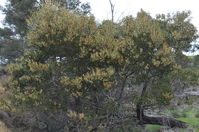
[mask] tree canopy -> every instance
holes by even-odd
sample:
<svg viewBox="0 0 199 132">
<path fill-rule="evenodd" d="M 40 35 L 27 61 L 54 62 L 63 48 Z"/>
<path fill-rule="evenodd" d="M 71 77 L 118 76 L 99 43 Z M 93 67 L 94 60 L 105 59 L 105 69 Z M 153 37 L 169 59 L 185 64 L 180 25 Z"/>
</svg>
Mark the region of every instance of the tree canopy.
<svg viewBox="0 0 199 132">
<path fill-rule="evenodd" d="M 53 4 L 53 1 L 43 0 L 7 0 L 7 4 L 6 4 L 4 9 L 4 7 L 0 8 L 5 15 L 4 23 L 4 28 L 0 28 L 0 37 L 1 57 L 2 62 L 3 60 L 14 61 L 22 55 L 23 55 L 24 51 L 26 48 L 26 36 L 28 28 L 26 20 L 27 19 L 29 18 L 31 13 L 41 7 L 43 4 L 52 2 Z M 78 0 L 55 0 L 58 5 L 66 7 L 68 10 L 72 10 L 78 13 L 83 14 L 89 14 L 91 9 L 90 10 L 90 5 L 87 3 L 83 3 Z"/>
<path fill-rule="evenodd" d="M 11 76 L 8 84 L 8 88 L 12 93 L 11 98 L 13 106 L 27 110 L 59 112 L 67 112 L 67 117 L 75 122 L 71 128 L 84 130 L 93 130 L 97 128 L 105 128 L 111 126 L 110 122 L 118 120 L 122 123 L 128 112 L 127 104 L 131 104 L 130 111 L 137 112 L 137 117 L 141 124 L 146 123 L 148 119 L 144 114 L 144 110 L 147 105 L 154 104 L 166 105 L 170 102 L 174 95 L 171 83 L 168 78 L 175 73 L 183 68 L 178 61 L 183 51 L 187 51 L 191 49 L 191 44 L 197 37 L 197 31 L 193 24 L 188 20 L 190 12 L 178 12 L 174 15 L 160 15 L 154 18 L 149 14 L 142 10 L 138 13 L 136 17 L 128 16 L 118 23 L 114 23 L 108 20 L 101 23 L 97 24 L 94 17 L 67 11 L 66 7 L 61 7 L 51 4 L 46 4 L 33 13 L 27 21 L 28 26 L 27 41 L 29 47 L 25 52 L 24 56 L 14 64 L 9 65 L 9 69 Z M 155 96 L 155 92 L 159 92 L 159 96 Z"/>
</svg>

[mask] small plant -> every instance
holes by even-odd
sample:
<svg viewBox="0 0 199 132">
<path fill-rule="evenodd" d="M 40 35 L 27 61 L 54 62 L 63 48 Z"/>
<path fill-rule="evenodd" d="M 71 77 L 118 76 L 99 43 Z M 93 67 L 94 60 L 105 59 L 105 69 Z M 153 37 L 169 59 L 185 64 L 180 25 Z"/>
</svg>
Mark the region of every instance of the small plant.
<svg viewBox="0 0 199 132">
<path fill-rule="evenodd" d="M 179 112 L 175 111 L 173 113 L 172 111 L 172 115 L 174 118 L 178 118 L 182 116 L 181 115 Z"/>
<path fill-rule="evenodd" d="M 187 117 L 186 111 L 185 113 L 184 111 L 181 115 L 181 117 Z"/>
<path fill-rule="evenodd" d="M 196 118 L 199 118 L 199 113 L 198 111 L 195 115 Z"/>
<path fill-rule="evenodd" d="M 147 125 L 147 130 L 154 131 L 156 131 L 160 129 L 161 128 L 163 128 L 163 126 L 157 125 Z"/>
</svg>

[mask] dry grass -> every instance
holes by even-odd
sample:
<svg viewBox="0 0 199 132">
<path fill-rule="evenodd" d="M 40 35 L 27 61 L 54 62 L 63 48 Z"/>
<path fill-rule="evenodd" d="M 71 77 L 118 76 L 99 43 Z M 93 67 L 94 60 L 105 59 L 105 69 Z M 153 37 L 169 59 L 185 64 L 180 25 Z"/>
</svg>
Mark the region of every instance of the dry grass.
<svg viewBox="0 0 199 132">
<path fill-rule="evenodd" d="M 5 94 L 5 88 L 4 90 L 3 84 L 7 78 L 7 76 L 3 75 L 4 76 L 0 76 L 0 98 L 2 98 Z M 11 131 L 5 124 L 5 123 L 0 120 L 0 132 L 11 132 Z"/>
<path fill-rule="evenodd" d="M 1 76 L 0 77 L 0 97 L 4 94 L 5 90 L 5 87 L 4 89 L 3 85 L 5 82 L 7 78 L 7 76 L 5 75 Z"/>
<path fill-rule="evenodd" d="M 11 132 L 11 130 L 7 128 L 7 127 L 1 120 L 0 123 L 0 132 Z"/>
</svg>

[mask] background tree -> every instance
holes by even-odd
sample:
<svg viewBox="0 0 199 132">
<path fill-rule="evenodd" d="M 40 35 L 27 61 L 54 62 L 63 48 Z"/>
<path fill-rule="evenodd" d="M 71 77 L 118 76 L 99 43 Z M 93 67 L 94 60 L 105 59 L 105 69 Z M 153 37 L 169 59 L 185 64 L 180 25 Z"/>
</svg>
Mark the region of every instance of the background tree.
<svg viewBox="0 0 199 132">
<path fill-rule="evenodd" d="M 51 4 L 47 4 L 34 13 L 28 21 L 29 30 L 27 36 L 27 41 L 31 50 L 27 50 L 22 58 L 15 64 L 10 64 L 9 69 L 11 76 L 7 87 L 11 94 L 10 98 L 13 106 L 18 109 L 28 110 L 35 112 L 66 113 L 67 126 L 70 131 L 89 130 L 93 131 L 99 129 L 111 130 L 115 128 L 123 128 L 127 123 L 132 124 L 132 120 L 135 115 L 141 124 L 153 124 L 166 125 L 172 127 L 187 127 L 185 123 L 169 118 L 163 118 L 149 117 L 145 115 L 144 110 L 146 110 L 148 105 L 164 105 L 169 104 L 175 92 L 172 88 L 171 81 L 168 79 L 171 74 L 181 70 L 183 68 L 176 62 L 177 58 L 181 52 L 190 48 L 192 42 L 197 36 L 195 27 L 186 19 L 177 19 L 182 13 L 177 13 L 178 15 L 154 18 L 145 12 L 141 10 L 134 19 L 132 16 L 125 17 L 121 23 L 114 23 L 111 21 L 105 21 L 100 24 L 96 24 L 95 20 L 92 16 L 87 16 L 73 12 L 69 12 L 66 8 Z M 183 16 L 189 17 L 188 13 L 182 12 Z M 163 123 L 166 119 L 171 123 Z M 159 93 L 158 96 L 154 97 L 154 93 Z M 185 31 L 189 31 L 186 36 Z"/>
<path fill-rule="evenodd" d="M 5 8 L 1 7 L 2 12 L 5 14 L 4 27 L 6 28 L 1 28 L 0 32 L 1 38 L 0 42 L 1 48 L 1 58 L 3 58 L 9 61 L 13 61 L 14 60 L 23 54 L 26 47 L 26 42 L 27 24 L 26 19 L 30 17 L 31 12 L 32 12 L 38 9 L 45 1 L 33 0 L 7 0 L 7 2 L 5 6 Z M 66 8 L 69 10 L 74 10 L 79 13 L 85 14 L 89 14 L 90 12 L 90 5 L 87 3 L 82 3 L 78 0 L 60 0 L 56 2 L 58 2 L 60 6 L 68 7 Z"/>
</svg>

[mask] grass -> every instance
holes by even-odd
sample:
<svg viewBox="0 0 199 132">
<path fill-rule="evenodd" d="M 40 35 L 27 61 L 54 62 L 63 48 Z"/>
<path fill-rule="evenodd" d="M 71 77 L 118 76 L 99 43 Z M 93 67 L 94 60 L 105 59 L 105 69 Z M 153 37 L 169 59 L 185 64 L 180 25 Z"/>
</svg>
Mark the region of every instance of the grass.
<svg viewBox="0 0 199 132">
<path fill-rule="evenodd" d="M 199 132 L 199 128 L 195 128 L 195 132 Z"/>
<path fill-rule="evenodd" d="M 195 117 L 196 113 L 195 111 L 191 110 L 192 111 L 187 111 L 186 114 L 188 117 L 193 118 Z"/>
<path fill-rule="evenodd" d="M 146 125 L 147 130 L 152 131 L 156 131 L 160 129 L 160 128 L 164 128 L 164 126 L 158 125 Z"/>
<path fill-rule="evenodd" d="M 199 113 L 195 105 L 193 106 L 188 106 L 182 110 L 182 108 L 181 108 L 174 110 L 166 110 L 165 113 L 170 113 L 174 118 L 178 120 L 183 121 L 189 124 L 189 129 L 193 129 L 194 131 L 195 132 L 199 132 L 199 119 L 198 115 Z M 166 128 L 164 126 L 156 125 L 146 125 L 146 129 L 152 132 L 154 132 L 162 128 Z M 187 132 L 187 129 L 179 129 L 177 130 L 175 131 L 177 132 Z"/>
<path fill-rule="evenodd" d="M 194 132 L 199 132 L 199 118 L 187 117 L 189 118 L 177 118 L 177 119 L 185 122 L 189 124 L 189 128 L 193 129 L 196 131 Z"/>
<path fill-rule="evenodd" d="M 197 125 L 199 125 L 199 118 L 175 118 L 178 120 L 183 121 L 187 123 L 192 126 Z"/>
<path fill-rule="evenodd" d="M 188 56 L 187 55 L 188 59 L 192 60 L 196 57 L 194 56 Z"/>
<path fill-rule="evenodd" d="M 183 114 L 182 113 L 186 114 L 186 117 L 182 117 L 182 116 L 175 119 L 182 121 L 183 121 L 189 124 L 189 128 L 193 129 L 196 131 L 194 132 L 199 132 L 199 120 L 198 115 L 197 117 L 198 112 L 195 108 L 194 110 L 194 105 L 193 107 L 189 106 L 191 107 L 186 108 L 182 111 L 179 113 Z"/>
</svg>

